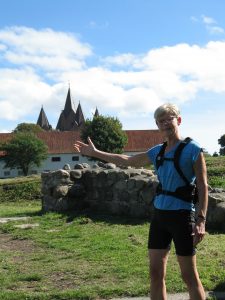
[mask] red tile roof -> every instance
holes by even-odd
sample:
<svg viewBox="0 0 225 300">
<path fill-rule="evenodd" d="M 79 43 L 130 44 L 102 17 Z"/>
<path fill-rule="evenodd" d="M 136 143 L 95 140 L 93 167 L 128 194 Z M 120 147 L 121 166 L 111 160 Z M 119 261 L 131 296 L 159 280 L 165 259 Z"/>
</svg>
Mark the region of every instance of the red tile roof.
<svg viewBox="0 0 225 300">
<path fill-rule="evenodd" d="M 78 131 L 62 131 L 64 132 L 56 131 L 52 131 L 48 132 L 39 132 L 37 136 L 45 142 L 48 147 L 48 153 L 50 154 L 63 153 L 68 153 L 75 152 L 75 150 L 73 147 L 73 145 L 76 140 L 80 140 L 80 132 Z"/>
<path fill-rule="evenodd" d="M 125 130 L 126 133 L 128 137 L 128 143 L 124 150 L 127 152 L 143 152 L 157 144 L 161 143 L 163 140 L 161 133 L 157 130 Z"/>
<path fill-rule="evenodd" d="M 48 153 L 51 154 L 68 153 L 75 152 L 73 145 L 76 140 L 80 140 L 80 131 L 66 131 L 62 132 L 56 131 L 48 131 L 44 132 L 41 132 L 36 135 L 45 142 L 48 147 Z M 123 151 L 128 152 L 141 152 L 145 151 L 155 145 L 162 142 L 162 136 L 158 130 L 125 130 L 128 137 L 128 143 Z M 11 133 L 0 133 L 0 143 L 9 140 L 14 135 Z"/>
</svg>

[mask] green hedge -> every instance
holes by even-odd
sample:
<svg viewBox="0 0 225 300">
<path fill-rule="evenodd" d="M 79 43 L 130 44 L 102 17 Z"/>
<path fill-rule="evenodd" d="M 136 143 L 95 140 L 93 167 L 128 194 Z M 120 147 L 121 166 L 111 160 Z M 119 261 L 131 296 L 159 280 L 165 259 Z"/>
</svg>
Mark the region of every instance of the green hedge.
<svg viewBox="0 0 225 300">
<path fill-rule="evenodd" d="M 7 184 L 9 183 L 0 185 L 0 200 L 1 202 L 6 201 L 12 201 L 27 200 L 31 200 L 40 199 L 41 197 L 41 182 L 39 181 L 33 181 L 31 182 L 17 183 L 11 184 L 13 183 Z"/>
<path fill-rule="evenodd" d="M 225 156 L 213 157 L 208 157 L 207 155 L 206 159 L 207 171 L 208 178 L 208 182 L 211 187 L 219 187 L 225 189 Z"/>
</svg>

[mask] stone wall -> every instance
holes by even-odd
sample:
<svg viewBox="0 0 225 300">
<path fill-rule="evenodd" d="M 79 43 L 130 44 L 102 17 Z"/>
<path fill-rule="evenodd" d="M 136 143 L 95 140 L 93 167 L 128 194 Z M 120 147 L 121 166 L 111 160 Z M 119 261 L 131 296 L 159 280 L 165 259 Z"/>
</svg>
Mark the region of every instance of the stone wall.
<svg viewBox="0 0 225 300">
<path fill-rule="evenodd" d="M 97 212 L 118 215 L 123 215 L 141 217 L 150 216 L 151 208 L 151 204 L 155 191 L 158 182 L 152 171 L 143 169 L 136 169 L 130 168 L 124 169 L 118 168 L 114 165 L 109 163 L 107 164 L 100 163 L 91 167 L 86 164 L 77 164 L 74 169 L 60 170 L 42 173 L 42 185 L 43 201 L 42 205 L 43 211 L 63 211 L 81 209 L 88 209 L 93 212 Z"/>
<path fill-rule="evenodd" d="M 116 215 L 123 215 L 141 218 L 147 218 L 151 217 L 152 211 L 152 200 L 154 196 L 156 187 L 158 183 L 157 178 L 152 171 L 144 169 L 124 168 L 119 168 L 110 163 L 105 164 L 99 163 L 91 167 L 87 164 L 77 164 L 72 171 L 68 165 L 61 170 L 42 173 L 42 208 L 44 212 L 53 211 L 62 212 L 78 210 L 88 210 L 93 212 Z M 214 228 L 225 230 L 225 190 L 216 189 L 209 192 L 209 206 L 207 218 L 208 225 Z"/>
</svg>

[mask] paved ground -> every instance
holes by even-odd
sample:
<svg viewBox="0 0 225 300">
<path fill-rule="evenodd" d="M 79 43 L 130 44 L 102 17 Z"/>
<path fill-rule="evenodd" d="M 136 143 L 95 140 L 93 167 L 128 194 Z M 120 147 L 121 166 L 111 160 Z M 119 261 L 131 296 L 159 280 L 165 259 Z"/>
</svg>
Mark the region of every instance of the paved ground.
<svg viewBox="0 0 225 300">
<path fill-rule="evenodd" d="M 188 293 L 178 293 L 176 294 L 169 294 L 168 296 L 168 300 L 188 300 L 189 298 Z M 207 297 L 214 297 L 214 299 L 221 300 L 225 300 L 225 292 L 207 292 Z M 120 299 L 116 298 L 110 300 L 150 300 L 149 297 L 135 297 L 133 298 L 124 298 Z"/>
</svg>

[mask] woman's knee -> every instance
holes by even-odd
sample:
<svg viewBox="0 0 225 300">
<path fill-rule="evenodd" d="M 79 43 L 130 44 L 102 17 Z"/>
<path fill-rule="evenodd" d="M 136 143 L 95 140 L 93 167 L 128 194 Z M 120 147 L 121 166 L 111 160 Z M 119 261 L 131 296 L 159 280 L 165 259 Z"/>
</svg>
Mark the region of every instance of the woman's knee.
<svg viewBox="0 0 225 300">
<path fill-rule="evenodd" d="M 164 269 L 158 268 L 160 267 L 151 266 L 150 269 L 150 275 L 151 281 L 157 282 L 161 282 L 165 280 L 165 276 L 166 276 Z"/>
<path fill-rule="evenodd" d="M 181 272 L 181 275 L 183 280 L 187 286 L 192 286 L 198 284 L 199 278 L 198 273 L 194 272 L 195 271 L 191 272 L 190 272 L 185 271 Z"/>
<path fill-rule="evenodd" d="M 168 256 L 169 251 L 167 249 L 163 250 L 165 249 L 156 250 L 158 249 L 150 249 L 149 253 L 150 263 L 150 273 L 151 281 L 157 281 L 162 282 L 165 278 L 166 272 L 166 268 Z"/>
</svg>

